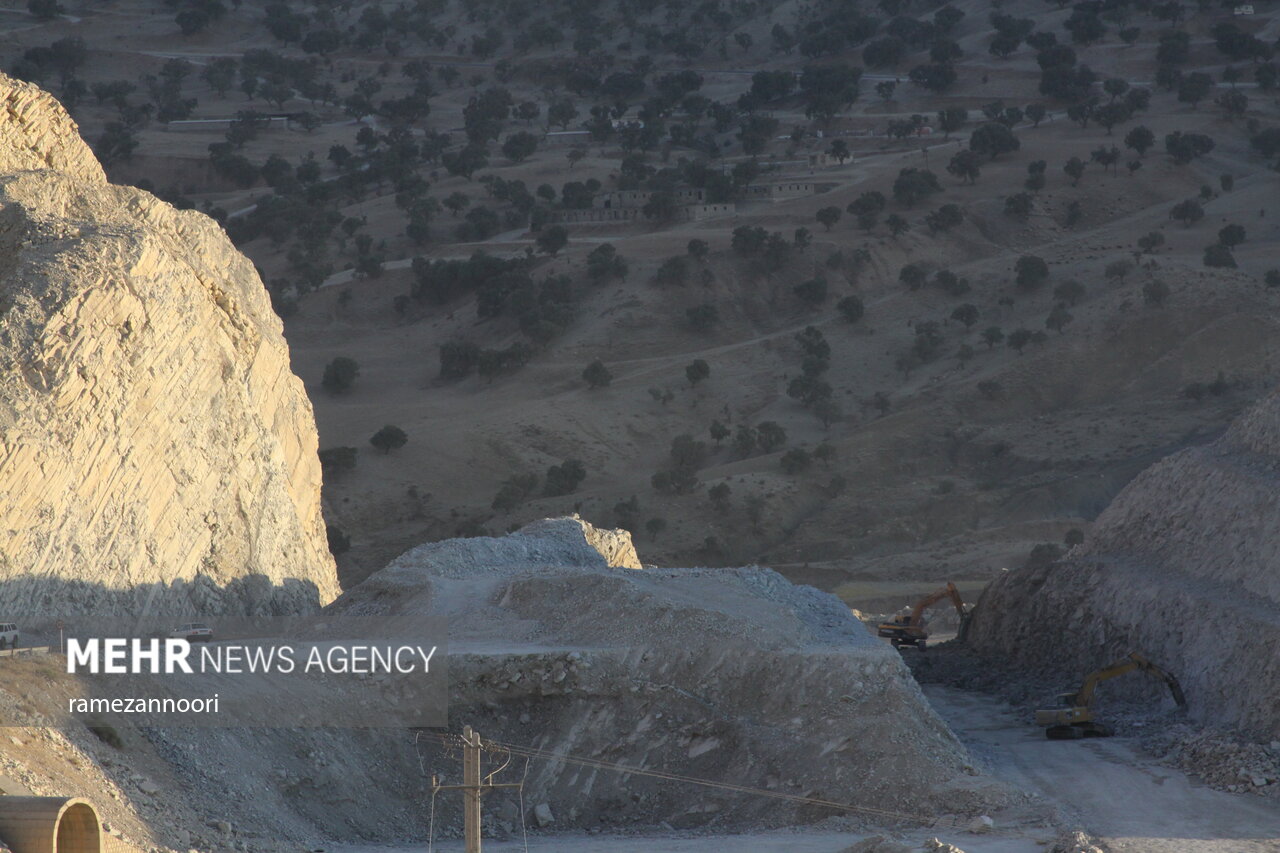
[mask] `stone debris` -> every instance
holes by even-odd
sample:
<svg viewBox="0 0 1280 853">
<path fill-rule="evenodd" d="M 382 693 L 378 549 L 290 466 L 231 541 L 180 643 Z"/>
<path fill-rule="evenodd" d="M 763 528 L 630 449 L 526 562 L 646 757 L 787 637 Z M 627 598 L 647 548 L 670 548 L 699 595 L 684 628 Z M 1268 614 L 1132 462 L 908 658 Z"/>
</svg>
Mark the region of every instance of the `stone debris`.
<svg viewBox="0 0 1280 853">
<path fill-rule="evenodd" d="M 1092 838 L 1083 831 L 1075 830 L 1064 834 L 1054 841 L 1047 853 L 1106 853 L 1103 849 L 1095 845 Z"/>
<path fill-rule="evenodd" d="M 980 815 L 973 818 L 968 824 L 967 829 L 970 833 L 977 834 L 982 834 L 991 832 L 994 827 L 994 821 L 989 815 Z"/>
<path fill-rule="evenodd" d="M 912 848 L 904 844 L 888 839 L 881 835 L 877 835 L 865 839 L 845 849 L 839 853 L 913 853 Z"/>
<path fill-rule="evenodd" d="M 1266 744 L 1249 741 L 1227 732 L 1183 724 L 1166 727 L 1143 738 L 1143 746 L 1169 764 L 1194 775 L 1210 787 L 1235 793 L 1251 793 L 1280 799 L 1280 740 Z"/>
<path fill-rule="evenodd" d="M 925 842 L 922 849 L 926 851 L 932 851 L 932 853 L 965 853 L 962 849 L 951 844 L 942 841 L 937 838 L 933 838 Z"/>
</svg>

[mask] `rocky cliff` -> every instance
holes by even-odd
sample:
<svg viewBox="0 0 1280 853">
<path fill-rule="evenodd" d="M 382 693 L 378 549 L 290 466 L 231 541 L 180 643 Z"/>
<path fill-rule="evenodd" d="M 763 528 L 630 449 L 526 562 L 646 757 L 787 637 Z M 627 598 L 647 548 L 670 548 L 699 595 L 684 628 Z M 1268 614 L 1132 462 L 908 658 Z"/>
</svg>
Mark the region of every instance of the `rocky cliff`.
<svg viewBox="0 0 1280 853">
<path fill-rule="evenodd" d="M 970 639 L 980 650 L 997 651 L 1030 666 L 1043 665 L 1083 672 L 1131 650 L 1141 650 L 1181 679 L 1192 715 L 1202 721 L 1231 725 L 1259 735 L 1280 736 L 1280 714 L 1274 699 L 1280 692 L 1280 658 L 1273 652 L 1280 643 L 1280 393 L 1273 394 L 1240 418 L 1215 442 L 1171 455 L 1136 478 L 1100 516 L 1086 543 L 1073 549 L 1065 561 L 1042 569 L 1013 571 L 993 584 L 984 595 L 971 624 Z M 1107 692 L 1128 693 L 1151 690 L 1142 679 L 1108 683 Z"/>
<path fill-rule="evenodd" d="M 71 119 L 49 95 L 0 74 L 0 389 L 0 619 L 32 627 L 62 617 L 72 630 L 151 629 L 185 616 L 226 623 L 306 613 L 336 597 L 338 587 L 320 509 L 320 472 L 312 411 L 300 381 L 292 374 L 279 320 L 251 263 L 236 251 L 217 224 L 197 212 L 177 210 L 142 191 L 110 185 Z"/>
</svg>

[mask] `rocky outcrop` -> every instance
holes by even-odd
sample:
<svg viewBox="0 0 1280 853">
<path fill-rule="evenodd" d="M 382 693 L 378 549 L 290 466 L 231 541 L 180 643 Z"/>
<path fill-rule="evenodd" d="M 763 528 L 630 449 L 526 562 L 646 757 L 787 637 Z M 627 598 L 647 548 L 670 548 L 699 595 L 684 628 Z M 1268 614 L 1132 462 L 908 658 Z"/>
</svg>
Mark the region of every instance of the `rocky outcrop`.
<svg viewBox="0 0 1280 853">
<path fill-rule="evenodd" d="M 712 780 L 874 809 L 929 813 L 982 809 L 993 793 L 966 772 L 967 754 L 924 699 L 897 651 L 871 637 L 838 599 L 759 567 L 632 570 L 609 564 L 596 542 L 621 543 L 625 533 L 596 530 L 575 518 L 539 521 L 505 537 L 450 540 L 415 547 L 341 597 L 303 630 L 306 638 L 418 638 L 447 620 L 451 724 L 471 724 L 487 738 L 593 761 Z M 651 825 L 738 827 L 818 821 L 839 811 L 809 803 L 687 784 L 553 759 L 531 764 L 524 789 L 525 802 L 548 804 L 558 828 Z M 502 822 L 519 824 L 516 797 L 495 791 L 485 805 Z M 430 772 L 452 772 L 451 757 L 422 740 L 423 755 Z M 438 824 L 450 829 L 458 822 L 457 802 L 438 802 Z"/>
<path fill-rule="evenodd" d="M 980 649 L 999 652 L 1023 663 L 1083 671 L 1139 649 L 1180 678 L 1194 718 L 1272 737 L 1280 736 L 1280 714 L 1274 700 L 1280 693 L 1280 660 L 1273 651 L 1280 643 L 1280 394 L 1273 394 L 1240 418 L 1215 443 L 1178 452 L 1151 467 L 1132 482 L 1099 518 L 1086 543 L 1073 549 L 1066 560 L 1044 568 L 1011 572 L 988 588 L 975 613 L 968 638 Z M 1109 683 L 1105 690 L 1123 694 L 1155 690 L 1140 679 Z"/>
<path fill-rule="evenodd" d="M 185 617 L 228 623 L 305 614 L 336 597 L 338 589 L 320 510 L 320 472 L 312 411 L 301 383 L 291 372 L 281 326 L 252 264 L 235 250 L 217 224 L 195 211 L 180 212 L 143 191 L 110 185 L 68 115 L 48 94 L 0 75 L 0 335 L 0 615 L 29 627 L 61 617 L 72 630 L 151 629 Z"/>
</svg>

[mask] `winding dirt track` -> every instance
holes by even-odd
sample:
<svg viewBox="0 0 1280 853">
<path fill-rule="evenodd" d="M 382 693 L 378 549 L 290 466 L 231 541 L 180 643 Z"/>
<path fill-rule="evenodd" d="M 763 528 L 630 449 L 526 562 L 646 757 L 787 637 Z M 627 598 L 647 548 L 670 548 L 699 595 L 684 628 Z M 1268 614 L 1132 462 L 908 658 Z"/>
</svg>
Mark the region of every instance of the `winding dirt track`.
<svg viewBox="0 0 1280 853">
<path fill-rule="evenodd" d="M 1114 853 L 1273 853 L 1280 850 L 1280 810 L 1273 799 L 1214 791 L 1176 770 L 1159 765 L 1124 737 L 1080 741 L 1048 741 L 1030 721 L 1003 702 L 987 695 L 931 685 L 924 688 L 932 705 L 993 775 L 1012 785 L 1059 805 L 1069 823 L 1080 825 L 1098 837 Z"/>
</svg>

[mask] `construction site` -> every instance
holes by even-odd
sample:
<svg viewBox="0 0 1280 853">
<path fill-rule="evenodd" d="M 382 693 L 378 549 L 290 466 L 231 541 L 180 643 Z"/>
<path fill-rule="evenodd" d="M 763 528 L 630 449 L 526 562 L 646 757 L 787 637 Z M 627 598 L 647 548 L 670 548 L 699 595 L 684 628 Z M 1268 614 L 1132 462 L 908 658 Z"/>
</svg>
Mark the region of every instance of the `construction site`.
<svg viewBox="0 0 1280 853">
<path fill-rule="evenodd" d="M 1039 0 L 715 0 L 694 4 L 640 0 L 417 0 L 411 3 L 14 0 L 0 3 L 0 853 L 1280 853 L 1280 276 L 1275 198 L 1280 154 L 1280 14 L 1265 4 Z M 279 651 L 329 664 L 324 681 L 241 678 Z M 356 670 L 356 648 L 408 652 L 421 669 Z M 165 706 L 148 690 L 164 682 L 186 709 L 131 718 L 115 700 Z M 179 666 L 214 659 L 217 678 Z"/>
</svg>

